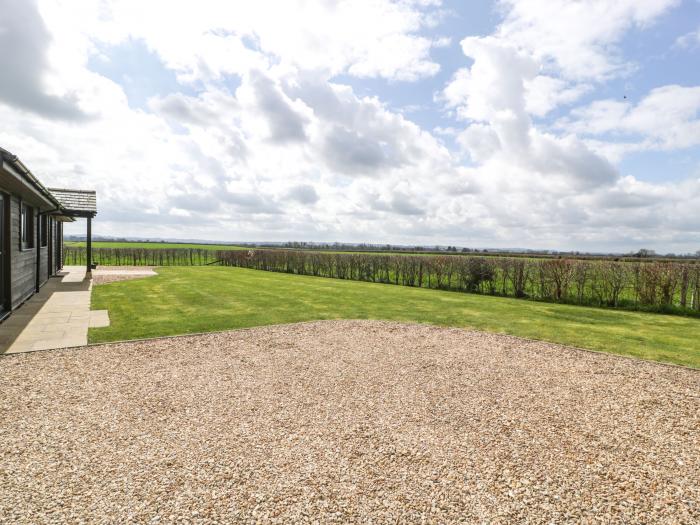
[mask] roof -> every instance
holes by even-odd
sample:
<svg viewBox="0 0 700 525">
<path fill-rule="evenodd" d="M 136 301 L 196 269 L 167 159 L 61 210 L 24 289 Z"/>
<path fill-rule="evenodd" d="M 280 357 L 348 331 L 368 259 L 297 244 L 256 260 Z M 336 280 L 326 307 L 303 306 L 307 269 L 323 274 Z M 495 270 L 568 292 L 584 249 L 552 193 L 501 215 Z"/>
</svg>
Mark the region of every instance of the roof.
<svg viewBox="0 0 700 525">
<path fill-rule="evenodd" d="M 42 199 L 45 207 L 49 209 L 52 216 L 60 220 L 71 221 L 76 217 L 93 217 L 97 214 L 96 201 L 96 192 L 92 190 L 61 189 L 63 188 L 47 189 L 22 162 L 18 157 L 0 146 L 0 167 L 5 168 L 3 171 L 14 177 L 10 181 L 15 181 L 18 188 L 23 188 L 33 189 L 34 195 Z M 3 167 L 3 162 L 8 164 Z"/>
<path fill-rule="evenodd" d="M 52 205 L 59 207 L 59 202 L 49 191 L 33 174 L 16 155 L 5 149 L 0 146 L 0 161 L 6 162 L 20 175 L 26 186 L 27 182 L 29 186 L 34 188 L 38 193 Z"/>
<path fill-rule="evenodd" d="M 93 190 L 82 190 L 54 188 L 49 188 L 50 193 L 54 196 L 68 215 L 91 217 L 95 216 L 97 212 L 96 201 L 96 192 Z"/>
</svg>

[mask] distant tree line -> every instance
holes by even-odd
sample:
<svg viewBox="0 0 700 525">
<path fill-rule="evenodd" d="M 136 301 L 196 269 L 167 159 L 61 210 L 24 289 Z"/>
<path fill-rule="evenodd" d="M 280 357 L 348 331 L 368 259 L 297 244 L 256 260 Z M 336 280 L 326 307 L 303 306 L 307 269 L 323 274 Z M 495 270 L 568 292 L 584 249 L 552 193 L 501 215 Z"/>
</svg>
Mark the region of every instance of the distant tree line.
<svg viewBox="0 0 700 525">
<path fill-rule="evenodd" d="M 93 261 L 103 265 L 128 266 L 195 266 L 213 264 L 217 262 L 216 252 L 208 249 L 188 248 L 153 248 L 129 248 L 93 248 Z M 64 249 L 64 265 L 81 265 L 86 264 L 86 248 L 66 245 Z"/>
<path fill-rule="evenodd" d="M 354 253 L 360 252 L 441 255 L 441 254 L 460 255 L 478 254 L 490 257 L 560 258 L 591 260 L 598 260 L 609 259 L 621 261 L 646 261 L 657 260 L 661 261 L 692 260 L 700 259 L 700 249 L 693 253 L 679 254 L 670 253 L 661 255 L 650 249 L 642 249 L 624 254 L 616 253 L 594 253 L 575 251 L 537 250 L 524 250 L 520 251 L 512 250 L 485 249 L 451 246 L 417 246 L 365 244 L 290 242 L 284 243 L 243 243 L 239 246 L 246 246 L 252 249 L 270 249 L 274 250 L 285 249 L 309 251 L 328 251 Z"/>
</svg>

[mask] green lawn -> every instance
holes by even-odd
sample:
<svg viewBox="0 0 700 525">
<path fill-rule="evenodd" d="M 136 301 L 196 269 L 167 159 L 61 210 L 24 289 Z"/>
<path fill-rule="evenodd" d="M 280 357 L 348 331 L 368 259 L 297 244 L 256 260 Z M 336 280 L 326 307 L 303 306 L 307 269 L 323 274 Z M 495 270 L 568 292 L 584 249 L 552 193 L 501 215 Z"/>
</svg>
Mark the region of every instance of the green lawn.
<svg viewBox="0 0 700 525">
<path fill-rule="evenodd" d="M 93 290 L 92 309 L 109 309 L 111 327 L 90 330 L 90 342 L 99 342 L 240 328 L 262 325 L 324 319 L 386 319 L 475 328 L 655 360 L 700 367 L 700 319 L 675 316 L 573 306 L 370 283 L 320 278 L 225 267 L 169 267 L 158 269 L 158 277 L 95 286 Z"/>
</svg>

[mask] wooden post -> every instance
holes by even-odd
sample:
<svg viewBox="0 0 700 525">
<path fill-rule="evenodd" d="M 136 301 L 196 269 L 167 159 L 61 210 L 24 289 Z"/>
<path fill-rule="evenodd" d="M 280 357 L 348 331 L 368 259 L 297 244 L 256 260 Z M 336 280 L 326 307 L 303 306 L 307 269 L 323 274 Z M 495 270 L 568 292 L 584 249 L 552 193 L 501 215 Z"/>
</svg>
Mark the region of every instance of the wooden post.
<svg viewBox="0 0 700 525">
<path fill-rule="evenodd" d="M 87 269 L 87 273 L 91 273 L 92 265 L 92 234 L 91 217 L 87 217 L 87 228 L 86 249 Z"/>
<path fill-rule="evenodd" d="M 62 271 L 64 264 L 64 249 L 63 226 L 63 222 L 58 222 L 58 233 L 57 242 L 59 247 L 59 251 L 57 255 L 58 265 L 58 269 Z"/>
<path fill-rule="evenodd" d="M 40 262 L 41 256 L 41 223 L 42 215 L 40 211 L 38 210 L 33 222 L 34 222 L 35 243 L 36 255 L 36 276 L 35 289 L 37 293 L 40 291 L 40 272 L 41 266 Z"/>
<path fill-rule="evenodd" d="M 46 231 L 47 239 L 47 253 L 48 257 L 47 261 L 47 273 L 49 278 L 55 273 L 54 269 L 53 252 L 53 220 L 51 217 L 47 217 L 46 221 L 47 233 Z"/>
</svg>

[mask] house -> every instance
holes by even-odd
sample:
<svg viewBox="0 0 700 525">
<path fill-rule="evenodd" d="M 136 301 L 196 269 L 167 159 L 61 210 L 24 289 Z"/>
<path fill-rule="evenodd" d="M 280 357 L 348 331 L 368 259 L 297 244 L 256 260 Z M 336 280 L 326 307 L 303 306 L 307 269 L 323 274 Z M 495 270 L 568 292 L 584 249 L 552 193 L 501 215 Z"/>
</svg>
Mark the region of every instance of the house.
<svg viewBox="0 0 700 525">
<path fill-rule="evenodd" d="M 18 158 L 7 150 L 0 148 L 0 321 L 40 289 L 52 277 L 62 269 L 63 243 L 63 226 L 65 222 L 72 222 L 79 218 L 87 218 L 88 262 L 88 271 L 92 268 L 91 223 L 97 212 L 95 191 L 56 189 L 47 189 Z"/>
</svg>

